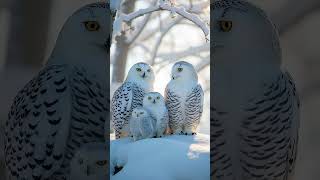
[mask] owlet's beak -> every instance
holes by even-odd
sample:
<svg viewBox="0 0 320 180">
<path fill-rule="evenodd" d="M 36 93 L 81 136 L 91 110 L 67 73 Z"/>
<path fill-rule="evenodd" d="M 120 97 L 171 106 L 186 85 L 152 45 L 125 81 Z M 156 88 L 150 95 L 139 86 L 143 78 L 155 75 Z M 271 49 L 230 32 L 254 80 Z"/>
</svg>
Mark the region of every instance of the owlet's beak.
<svg viewBox="0 0 320 180">
<path fill-rule="evenodd" d="M 154 98 L 153 102 L 155 105 L 156 102 Z"/>
<path fill-rule="evenodd" d="M 145 78 L 146 77 L 146 73 L 144 72 L 142 76 L 142 78 Z"/>
</svg>

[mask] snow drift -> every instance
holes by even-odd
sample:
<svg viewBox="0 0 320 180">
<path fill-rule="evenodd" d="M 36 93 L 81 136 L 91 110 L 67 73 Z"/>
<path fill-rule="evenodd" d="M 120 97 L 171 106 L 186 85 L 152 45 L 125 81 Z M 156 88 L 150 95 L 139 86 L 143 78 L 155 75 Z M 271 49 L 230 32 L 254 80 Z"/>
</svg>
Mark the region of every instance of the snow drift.
<svg viewBox="0 0 320 180">
<path fill-rule="evenodd" d="M 110 179 L 113 180 L 161 180 L 206 180 L 210 179 L 210 142 L 209 135 L 197 134 L 199 135 L 193 136 L 177 135 L 167 136 L 163 138 L 159 138 L 145 139 L 134 142 L 131 138 L 126 138 L 115 140 L 111 140 L 110 147 Z M 117 172 L 120 168 L 121 170 Z"/>
</svg>

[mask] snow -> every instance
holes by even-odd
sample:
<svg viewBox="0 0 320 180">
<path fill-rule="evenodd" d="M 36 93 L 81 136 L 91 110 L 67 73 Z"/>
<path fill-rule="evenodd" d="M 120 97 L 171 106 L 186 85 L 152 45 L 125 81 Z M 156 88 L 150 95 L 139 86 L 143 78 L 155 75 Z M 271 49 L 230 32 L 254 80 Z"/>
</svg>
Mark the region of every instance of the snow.
<svg viewBox="0 0 320 180">
<path fill-rule="evenodd" d="M 124 138 L 116 140 L 111 140 L 110 149 L 110 180 L 125 180 L 129 179 L 150 180 L 174 180 L 178 179 L 189 180 L 206 180 L 210 178 L 210 142 L 209 135 L 199 134 L 195 136 L 172 135 L 161 138 L 157 138 L 145 139 L 134 142 L 131 138 Z M 114 175 L 114 166 L 122 167 L 124 168 Z M 110 139 L 114 139 L 114 137 L 110 135 Z"/>
</svg>

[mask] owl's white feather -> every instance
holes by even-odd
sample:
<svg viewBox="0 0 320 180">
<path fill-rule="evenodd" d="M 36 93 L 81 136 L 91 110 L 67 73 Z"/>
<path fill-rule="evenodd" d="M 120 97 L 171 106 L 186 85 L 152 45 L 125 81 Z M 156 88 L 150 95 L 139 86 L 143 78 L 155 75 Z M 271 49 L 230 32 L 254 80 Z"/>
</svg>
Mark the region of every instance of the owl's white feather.
<svg viewBox="0 0 320 180">
<path fill-rule="evenodd" d="M 187 135 L 196 133 L 196 130 L 199 124 L 203 109 L 203 98 L 204 94 L 202 89 L 198 82 L 198 78 L 197 73 L 194 68 L 190 63 L 183 61 L 179 61 L 173 65 L 171 73 L 172 79 L 168 84 L 165 91 L 165 99 L 169 114 L 169 126 L 171 130 L 174 134 L 178 134 L 182 133 Z"/>
<path fill-rule="evenodd" d="M 163 97 L 160 93 L 156 92 L 149 92 L 144 96 L 143 103 L 143 107 L 149 111 L 152 117 L 153 116 L 155 118 L 156 122 L 156 136 L 158 137 L 162 137 L 164 136 L 167 129 L 169 120 L 168 111 Z"/>
</svg>

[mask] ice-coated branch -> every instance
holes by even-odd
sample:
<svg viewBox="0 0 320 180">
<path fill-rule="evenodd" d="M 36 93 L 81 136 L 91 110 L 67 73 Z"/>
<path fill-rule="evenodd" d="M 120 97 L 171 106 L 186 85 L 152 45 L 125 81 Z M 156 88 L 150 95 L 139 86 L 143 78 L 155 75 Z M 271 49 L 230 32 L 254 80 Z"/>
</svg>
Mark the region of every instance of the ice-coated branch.
<svg viewBox="0 0 320 180">
<path fill-rule="evenodd" d="M 157 11 L 165 10 L 169 11 L 173 13 L 176 13 L 189 20 L 197 25 L 203 32 L 206 38 L 209 34 L 209 30 L 206 24 L 197 16 L 186 11 L 187 10 L 183 7 L 177 7 L 164 3 L 159 3 L 161 4 L 155 6 L 144 9 L 141 9 L 135 12 L 128 14 L 121 14 L 116 21 L 116 22 L 119 27 L 121 23 L 122 25 L 122 22 L 130 22 L 134 19 L 144 15 L 147 14 Z M 121 30 L 120 28 L 115 30 L 119 32 L 115 32 L 116 35 L 121 34 Z"/>
</svg>

